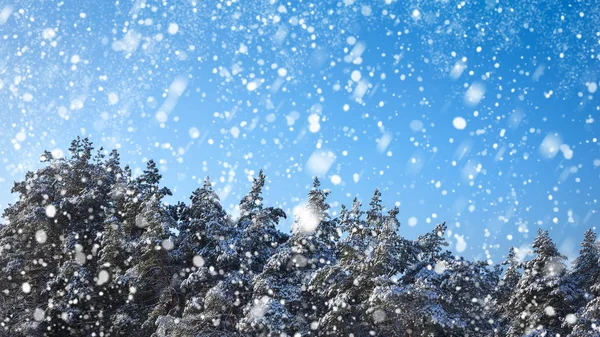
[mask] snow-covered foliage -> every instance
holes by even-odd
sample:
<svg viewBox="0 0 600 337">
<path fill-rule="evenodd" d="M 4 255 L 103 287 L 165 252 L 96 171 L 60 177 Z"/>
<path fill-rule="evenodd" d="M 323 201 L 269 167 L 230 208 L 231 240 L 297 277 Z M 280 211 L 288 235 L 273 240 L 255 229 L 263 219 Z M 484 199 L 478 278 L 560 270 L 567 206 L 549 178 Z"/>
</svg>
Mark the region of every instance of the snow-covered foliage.
<svg viewBox="0 0 600 337">
<path fill-rule="evenodd" d="M 587 231 L 572 271 L 546 231 L 539 231 L 532 245 L 535 256 L 531 260 L 519 261 L 517 248 L 511 248 L 505 262 L 500 265 L 464 259 L 449 252 L 446 223 L 438 224 L 429 232 L 412 241 L 402 236 L 397 207 L 384 211 L 380 191 L 376 189 L 365 211 L 357 198 L 350 209 L 342 205 L 337 216 L 332 215 L 328 192 L 316 177 L 305 204 L 295 217 L 291 234 L 282 233 L 276 225 L 286 215 L 281 208 L 264 206 L 262 193 L 268 180 L 262 171 L 254 179 L 250 192 L 239 202 L 240 216 L 234 219 L 226 213 L 208 178 L 192 195 L 188 204 L 167 205 L 163 200 L 171 191 L 161 186 L 161 177 L 154 161 L 148 160 L 146 169 L 135 179 L 127 167 L 121 168 L 118 152 L 93 156 L 91 141 L 79 138 L 72 142 L 70 158 L 53 158 L 51 153 L 43 153 L 45 166 L 13 185 L 20 198 L 4 212 L 5 224 L 0 227 L 0 336 L 328 336 L 597 336 L 600 332 L 600 275 L 598 246 L 594 231 Z"/>
</svg>

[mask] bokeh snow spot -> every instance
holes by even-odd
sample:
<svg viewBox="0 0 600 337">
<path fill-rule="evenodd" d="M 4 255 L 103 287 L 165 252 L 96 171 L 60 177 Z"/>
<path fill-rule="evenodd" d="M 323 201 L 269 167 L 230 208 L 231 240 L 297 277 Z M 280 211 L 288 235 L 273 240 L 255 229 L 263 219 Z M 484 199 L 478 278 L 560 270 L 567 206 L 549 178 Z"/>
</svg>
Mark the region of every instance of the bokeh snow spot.
<svg viewBox="0 0 600 337">
<path fill-rule="evenodd" d="M 45 213 L 47 217 L 52 218 L 56 215 L 56 210 L 55 206 L 51 205 L 47 205 L 45 209 Z"/>
<path fill-rule="evenodd" d="M 293 211 L 296 220 L 295 224 L 298 226 L 294 230 L 299 230 L 305 232 L 314 232 L 320 222 L 320 220 L 316 214 L 309 209 L 305 203 L 303 203 L 296 206 Z"/>
<path fill-rule="evenodd" d="M 458 116 L 453 119 L 452 123 L 455 129 L 462 130 L 466 128 L 467 124 L 466 120 L 462 117 Z"/>
<path fill-rule="evenodd" d="M 551 159 L 554 158 L 560 149 L 560 147 L 562 144 L 562 139 L 559 134 L 555 133 L 548 133 L 543 140 L 539 147 L 539 152 L 541 156 L 547 159 Z"/>
<path fill-rule="evenodd" d="M 101 270 L 98 275 L 96 283 L 98 285 L 102 285 L 109 281 L 110 276 L 107 270 Z"/>
<path fill-rule="evenodd" d="M 333 152 L 329 151 L 322 150 L 318 150 L 313 152 L 307 161 L 305 167 L 309 174 L 315 176 L 322 176 L 326 174 L 335 161 L 336 158 Z"/>
<path fill-rule="evenodd" d="M 476 82 L 475 81 L 468 89 L 465 93 L 464 97 L 464 101 L 466 105 L 473 107 L 479 104 L 480 102 L 483 98 L 485 94 L 485 87 L 482 83 Z"/>
</svg>

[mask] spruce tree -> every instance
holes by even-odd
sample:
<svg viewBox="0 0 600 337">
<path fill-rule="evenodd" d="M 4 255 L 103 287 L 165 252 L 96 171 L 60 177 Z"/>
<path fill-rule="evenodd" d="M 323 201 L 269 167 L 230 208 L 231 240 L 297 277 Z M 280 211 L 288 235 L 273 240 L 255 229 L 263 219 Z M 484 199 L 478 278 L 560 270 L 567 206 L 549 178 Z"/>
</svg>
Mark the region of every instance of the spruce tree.
<svg viewBox="0 0 600 337">
<path fill-rule="evenodd" d="M 204 309 L 204 299 L 208 291 L 224 278 L 225 271 L 230 272 L 236 268 L 233 256 L 235 256 L 234 243 L 238 235 L 237 231 L 223 209 L 208 177 L 207 176 L 202 187 L 195 190 L 190 197 L 191 204 L 183 214 L 184 221 L 180 231 L 178 249 L 182 257 L 183 265 L 186 270 L 190 270 L 181 284 L 182 290 L 185 294 L 185 301 L 181 322 L 174 326 L 174 336 L 184 336 L 193 333 L 202 322 L 201 316 Z"/>
<path fill-rule="evenodd" d="M 207 284 L 210 288 L 203 287 L 202 291 L 206 294 L 202 297 L 196 296 L 186 303 L 182 330 L 194 330 L 219 331 L 218 333 L 231 335 L 237 332 L 239 320 L 243 317 L 243 308 L 252 299 L 252 281 L 255 275 L 261 272 L 267 260 L 275 251 L 279 245 L 287 240 L 287 237 L 276 228 L 280 218 L 285 218 L 285 213 L 280 208 L 264 207 L 262 201 L 262 190 L 265 184 L 266 178 L 261 170 L 258 177 L 254 178 L 251 190 L 240 202 L 240 218 L 236 221 L 235 226 L 221 242 L 219 254 L 216 258 L 216 264 L 193 274 L 182 284 L 185 288 L 192 287 L 196 283 L 211 279 Z"/>
<path fill-rule="evenodd" d="M 513 292 L 514 292 L 521 277 L 521 273 L 519 271 L 520 266 L 516 256 L 515 248 L 511 246 L 506 260 L 500 264 L 506 267 L 502 278 L 499 282 L 494 295 L 495 307 L 496 313 L 499 319 L 496 329 L 497 329 L 496 335 L 503 336 L 507 334 L 508 326 L 509 322 L 506 318 L 510 310 L 509 303 Z"/>
<path fill-rule="evenodd" d="M 9 221 L 0 234 L 0 241 L 12 244 L 3 244 L 2 259 L 7 259 L 2 284 L 10 285 L 7 290 L 10 299 L 20 301 L 18 308 L 11 308 L 12 313 L 5 317 L 11 321 L 11 334 L 35 335 L 40 333 L 57 334 L 99 333 L 103 331 L 104 323 L 103 308 L 101 298 L 105 294 L 96 290 L 98 278 L 98 256 L 104 224 L 111 205 L 110 191 L 112 179 L 102 162 L 90 162 L 92 145 L 88 139 L 78 138 L 71 143 L 71 158 L 54 159 L 46 150 L 41 159 L 48 165 L 34 173 L 27 173 L 25 181 L 15 184 L 13 191 L 20 193 L 20 201 L 6 209 L 5 216 Z M 22 297 L 16 292 L 10 291 L 20 283 L 28 296 Z"/>
<path fill-rule="evenodd" d="M 381 282 L 395 274 L 401 272 L 409 265 L 412 258 L 411 249 L 405 240 L 400 237 L 397 232 L 399 224 L 396 218 L 398 212 L 398 208 L 393 208 L 387 215 L 383 215 L 379 189 L 374 191 L 365 222 L 359 218 L 362 214 L 358 200 L 354 200 L 352 209 L 348 212 L 344 212 L 340 221 L 342 225 L 348 232 L 346 237 L 339 246 L 338 253 L 340 257 L 338 265 L 326 266 L 317 272 L 310 283 L 311 290 L 317 292 L 325 294 L 324 299 L 327 304 L 326 312 L 319 321 L 318 328 L 320 333 L 331 335 L 346 335 L 352 333 L 360 335 L 366 335 L 378 332 L 371 315 L 372 306 L 369 300 L 370 295 Z"/>
<path fill-rule="evenodd" d="M 563 329 L 571 331 L 567 336 L 572 337 L 596 337 L 600 336 L 600 283 L 597 283 L 591 287 L 593 299 L 588 302 L 585 307 L 581 308 L 577 314 L 567 314 L 563 323 Z"/>
<path fill-rule="evenodd" d="M 559 334 L 563 336 L 568 333 L 568 329 L 561 327 L 568 314 L 573 314 L 575 310 L 572 306 L 574 289 L 565 281 L 566 267 L 564 263 L 565 257 L 558 250 L 546 231 L 539 229 L 532 246 L 536 255 L 533 259 L 523 263 L 524 272 L 510 298 L 506 318 L 510 321 L 507 336 L 514 337 L 532 334 L 545 334 L 552 336 Z"/>
<path fill-rule="evenodd" d="M 319 179 L 315 178 L 313 182 L 313 187 L 308 194 L 308 203 L 298 214 L 292 227 L 293 231 L 288 241 L 281 245 L 276 252 L 266 263 L 262 272 L 253 279 L 253 297 L 244 310 L 244 317 L 240 323 L 240 330 L 245 333 L 278 335 L 282 334 L 293 335 L 298 333 L 304 335 L 310 333 L 311 323 L 318 321 L 319 315 L 318 306 L 320 302 L 318 294 L 307 291 L 309 281 L 317 270 L 322 266 L 331 265 L 336 262 L 335 253 L 335 248 L 338 237 L 336 222 L 331 220 L 327 210 L 331 207 L 325 202 L 329 192 L 321 189 Z"/>
<path fill-rule="evenodd" d="M 573 261 L 573 268 L 568 277 L 569 281 L 577 290 L 576 306 L 582 309 L 593 296 L 591 287 L 600 281 L 600 266 L 599 262 L 600 258 L 600 254 L 598 244 L 596 241 L 596 234 L 593 230 L 589 229 L 584 233 L 584 239 L 581 244 L 581 248 L 579 252 L 579 256 Z"/>
</svg>

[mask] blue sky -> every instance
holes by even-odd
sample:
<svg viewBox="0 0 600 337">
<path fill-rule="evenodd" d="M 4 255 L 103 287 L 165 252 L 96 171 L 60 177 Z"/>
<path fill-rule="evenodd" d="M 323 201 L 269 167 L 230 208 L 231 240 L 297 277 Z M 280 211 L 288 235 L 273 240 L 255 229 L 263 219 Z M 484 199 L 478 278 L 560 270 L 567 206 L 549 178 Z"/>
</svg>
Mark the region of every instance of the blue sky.
<svg viewBox="0 0 600 337">
<path fill-rule="evenodd" d="M 343 1 L 308 2 L 248 1 L 195 1 L 157 2 L 140 0 L 108 2 L 5 2 L 0 7 L 0 209 L 17 197 L 9 193 L 13 181 L 21 179 L 26 171 L 37 167 L 43 149 L 66 154 L 69 142 L 78 135 L 89 136 L 95 145 L 110 149 L 118 146 L 123 162 L 140 171 L 150 157 L 158 162 L 166 185 L 176 193 L 167 201 L 186 200 L 207 174 L 212 178 L 226 208 L 231 211 L 250 187 L 250 177 L 263 168 L 269 180 L 264 202 L 282 207 L 289 213 L 303 201 L 315 174 L 321 177 L 335 211 L 357 195 L 366 206 L 375 187 L 381 188 L 386 207 L 400 205 L 401 232 L 410 239 L 431 229 L 439 221 L 448 222 L 450 247 L 461 255 L 498 262 L 511 245 L 527 247 L 538 226 L 549 230 L 563 252 L 573 257 L 585 230 L 598 223 L 598 192 L 600 167 L 597 88 L 599 79 L 600 33 L 594 22 L 600 21 L 600 9 L 592 4 L 530 1 L 495 2 Z M 287 232 L 292 216 L 281 226 Z"/>
</svg>

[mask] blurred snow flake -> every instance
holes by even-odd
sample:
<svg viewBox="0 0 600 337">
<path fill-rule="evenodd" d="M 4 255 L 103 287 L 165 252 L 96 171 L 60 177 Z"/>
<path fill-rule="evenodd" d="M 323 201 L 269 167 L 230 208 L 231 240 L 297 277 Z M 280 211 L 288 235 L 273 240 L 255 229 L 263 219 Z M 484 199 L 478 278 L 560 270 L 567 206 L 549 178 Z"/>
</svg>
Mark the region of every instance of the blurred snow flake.
<svg viewBox="0 0 600 337">
<path fill-rule="evenodd" d="M 45 213 L 47 217 L 52 218 L 55 216 L 57 211 L 55 206 L 53 205 L 47 205 L 45 209 Z"/>
<path fill-rule="evenodd" d="M 388 146 L 391 142 L 393 137 L 391 133 L 389 132 L 385 132 L 378 141 L 377 144 L 377 150 L 380 152 L 384 152 L 387 148 Z"/>
<path fill-rule="evenodd" d="M 573 151 L 568 144 L 561 144 L 560 147 L 560 149 L 563 154 L 564 158 L 568 160 L 572 159 L 573 155 Z"/>
<path fill-rule="evenodd" d="M 61 149 L 57 148 L 51 151 L 52 156 L 56 159 L 62 158 L 64 156 L 64 152 Z"/>
<path fill-rule="evenodd" d="M 197 255 L 193 257 L 192 261 L 194 266 L 198 268 L 199 268 L 203 266 L 205 262 L 203 258 L 201 256 Z"/>
<path fill-rule="evenodd" d="M 171 35 L 175 35 L 179 30 L 179 25 L 176 23 L 170 23 L 168 27 L 168 33 Z"/>
<path fill-rule="evenodd" d="M 117 93 L 112 92 L 108 94 L 108 101 L 109 105 L 114 105 L 118 103 L 119 99 L 119 97 Z"/>
<path fill-rule="evenodd" d="M 199 137 L 200 136 L 200 132 L 199 131 L 196 127 L 193 127 L 189 129 L 189 136 L 193 139 L 195 139 Z"/>
<path fill-rule="evenodd" d="M 298 226 L 293 230 L 299 230 L 305 232 L 313 232 L 317 227 L 321 220 L 307 205 L 306 203 L 302 203 L 294 207 L 293 213 L 295 217 L 295 224 Z"/>
<path fill-rule="evenodd" d="M 375 323 L 380 323 L 386 320 L 386 314 L 384 310 L 378 309 L 373 312 L 372 317 Z"/>
<path fill-rule="evenodd" d="M 3 8 L 0 12 L 0 25 L 2 25 L 6 23 L 10 17 L 13 12 L 14 9 L 13 8 L 11 5 L 7 5 L 3 7 Z"/>
<path fill-rule="evenodd" d="M 423 123 L 419 120 L 414 120 L 410 122 L 410 127 L 413 132 L 417 132 L 422 130 L 424 126 Z"/>
<path fill-rule="evenodd" d="M 44 310 L 38 307 L 34 310 L 33 317 L 35 321 L 39 322 L 45 319 L 45 314 Z"/>
<path fill-rule="evenodd" d="M 188 85 L 187 77 L 180 76 L 175 78 L 168 88 L 167 97 L 163 104 L 161 106 L 156 114 L 156 118 L 159 123 L 165 123 L 169 115 L 175 107 L 180 97 L 185 91 Z"/>
<path fill-rule="evenodd" d="M 56 35 L 56 33 L 54 29 L 52 28 L 44 28 L 42 32 L 42 37 L 45 39 L 51 39 L 55 37 Z"/>
<path fill-rule="evenodd" d="M 309 131 L 313 133 L 319 132 L 320 128 L 320 118 L 318 114 L 316 113 L 312 113 L 314 114 L 309 115 L 308 119 L 309 125 Z"/>
<path fill-rule="evenodd" d="M 261 84 L 260 81 L 257 80 L 253 80 L 255 81 L 248 82 L 246 86 L 247 90 L 250 91 L 255 91 L 260 85 Z"/>
<path fill-rule="evenodd" d="M 173 249 L 174 247 L 174 242 L 170 239 L 166 239 L 161 242 L 161 247 L 166 250 L 168 251 Z"/>
<path fill-rule="evenodd" d="M 452 68 L 450 72 L 449 77 L 454 80 L 457 80 L 462 74 L 467 67 L 465 63 L 461 61 L 458 61 Z"/>
<path fill-rule="evenodd" d="M 237 139 L 238 138 L 240 133 L 240 129 L 236 126 L 233 126 L 230 130 L 231 135 L 235 138 Z"/>
<path fill-rule="evenodd" d="M 453 119 L 452 123 L 455 129 L 462 130 L 466 128 L 467 124 L 466 120 L 462 117 L 458 116 Z"/>
<path fill-rule="evenodd" d="M 434 269 L 435 273 L 440 274 L 444 273 L 447 268 L 447 262 L 445 261 L 439 261 L 435 263 Z"/>
<path fill-rule="evenodd" d="M 325 175 L 336 160 L 334 153 L 330 151 L 318 150 L 313 152 L 307 161 L 305 167 L 309 174 L 315 176 L 321 176 Z"/>
<path fill-rule="evenodd" d="M 464 241 L 464 236 L 455 234 L 454 237 L 456 240 L 455 248 L 457 252 L 462 253 L 460 252 L 464 252 L 467 246 L 467 244 L 465 240 Z"/>
<path fill-rule="evenodd" d="M 254 303 L 250 311 L 250 315 L 252 319 L 256 321 L 261 319 L 264 315 L 266 311 L 271 300 L 272 299 L 268 296 L 264 296 L 259 299 L 255 300 L 254 299 Z"/>
<path fill-rule="evenodd" d="M 132 29 L 127 31 L 127 32 L 121 40 L 117 40 L 112 43 L 112 48 L 114 51 L 121 52 L 121 51 L 127 54 L 130 54 L 136 51 L 142 39 L 142 34 L 139 33 Z"/>
<path fill-rule="evenodd" d="M 35 236 L 37 242 L 42 244 L 46 242 L 47 240 L 47 235 L 46 231 L 40 229 L 36 231 Z"/>
<path fill-rule="evenodd" d="M 23 284 L 22 282 L 22 287 L 21 287 L 23 292 L 26 293 L 30 293 L 31 291 L 31 286 L 28 282 L 24 282 Z"/>
<path fill-rule="evenodd" d="M 562 138 L 559 134 L 555 133 L 548 133 L 542 141 L 539 147 L 539 152 L 541 156 L 547 159 L 551 159 L 555 157 L 559 150 L 562 144 Z"/>
<path fill-rule="evenodd" d="M 468 89 L 465 93 L 464 97 L 464 101 L 467 106 L 469 106 L 473 107 L 479 104 L 480 102 L 483 98 L 486 90 L 484 84 L 483 84 L 479 82 L 474 82 Z"/>
<path fill-rule="evenodd" d="M 101 270 L 98 275 L 96 283 L 98 285 L 102 285 L 109 281 L 110 276 L 107 270 Z"/>
</svg>

